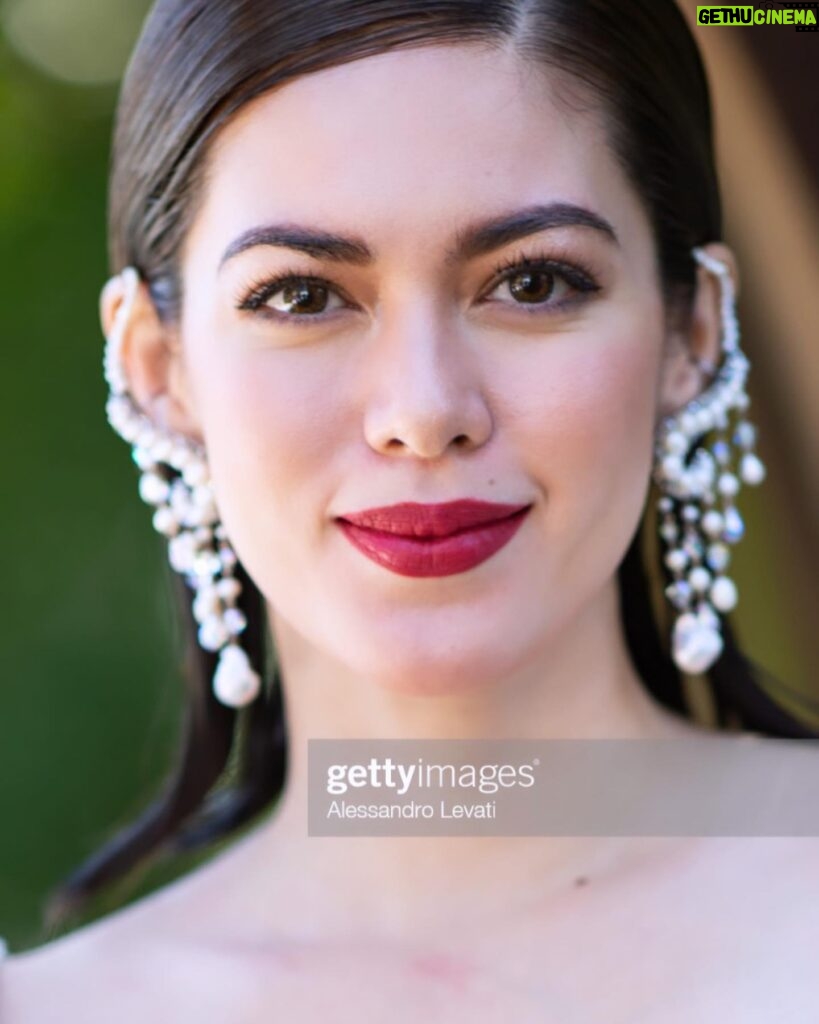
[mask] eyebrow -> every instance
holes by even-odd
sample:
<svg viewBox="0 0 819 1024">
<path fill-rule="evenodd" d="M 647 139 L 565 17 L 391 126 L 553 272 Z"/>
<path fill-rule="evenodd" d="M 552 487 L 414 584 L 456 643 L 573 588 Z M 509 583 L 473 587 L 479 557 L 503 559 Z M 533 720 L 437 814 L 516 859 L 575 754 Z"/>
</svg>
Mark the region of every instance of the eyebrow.
<svg viewBox="0 0 819 1024">
<path fill-rule="evenodd" d="M 590 228 L 602 234 L 615 244 L 619 244 L 615 230 L 608 221 L 597 213 L 578 205 L 564 202 L 532 206 L 469 225 L 457 232 L 453 245 L 445 255 L 446 264 L 477 258 L 513 241 L 544 230 L 576 226 Z M 375 261 L 375 254 L 360 237 L 339 235 L 292 223 L 259 226 L 246 230 L 230 243 L 220 259 L 219 268 L 240 253 L 257 246 L 272 246 L 296 250 L 318 258 L 364 266 Z"/>
</svg>

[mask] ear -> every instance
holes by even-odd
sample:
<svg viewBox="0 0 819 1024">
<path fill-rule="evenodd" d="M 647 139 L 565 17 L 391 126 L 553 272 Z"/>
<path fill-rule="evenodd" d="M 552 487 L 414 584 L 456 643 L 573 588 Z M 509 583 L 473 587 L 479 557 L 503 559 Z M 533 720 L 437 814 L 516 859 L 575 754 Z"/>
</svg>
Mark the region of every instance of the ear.
<svg viewBox="0 0 819 1024">
<path fill-rule="evenodd" d="M 123 325 L 120 352 L 128 389 L 135 400 L 155 424 L 163 429 L 186 435 L 201 443 L 202 433 L 195 407 L 178 332 L 161 321 L 146 284 L 139 280 L 128 318 Z M 121 274 L 107 280 L 100 296 L 100 317 L 104 335 L 108 338 L 113 330 L 117 313 L 125 298 L 125 283 Z"/>
<path fill-rule="evenodd" d="M 677 412 L 711 383 L 712 376 L 696 365 L 695 359 L 703 359 L 715 366 L 720 360 L 722 329 L 720 300 L 721 288 L 719 278 L 697 263 L 696 285 L 690 317 L 685 327 L 672 329 L 667 338 L 660 383 L 659 404 L 659 416 L 663 417 Z M 702 248 L 706 253 L 727 264 L 736 294 L 739 286 L 738 270 L 735 257 L 731 249 L 721 243 L 710 243 Z"/>
</svg>

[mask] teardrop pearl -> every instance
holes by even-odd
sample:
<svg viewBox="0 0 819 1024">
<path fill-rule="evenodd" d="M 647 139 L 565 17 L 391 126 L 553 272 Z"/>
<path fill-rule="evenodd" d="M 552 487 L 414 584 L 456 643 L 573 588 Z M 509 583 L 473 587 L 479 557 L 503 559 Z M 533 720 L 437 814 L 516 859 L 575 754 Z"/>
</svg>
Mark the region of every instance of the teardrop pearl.
<svg viewBox="0 0 819 1024">
<path fill-rule="evenodd" d="M 740 474 L 742 481 L 752 486 L 760 484 L 765 479 L 766 473 L 765 467 L 761 460 L 753 453 L 747 453 L 741 458 L 740 469 Z"/>
<path fill-rule="evenodd" d="M 227 642 L 230 636 L 229 630 L 220 616 L 214 614 L 206 617 L 200 626 L 198 632 L 198 642 L 205 650 L 216 651 Z"/>
<path fill-rule="evenodd" d="M 150 472 L 146 472 L 142 474 L 139 483 L 139 493 L 142 500 L 149 504 L 158 505 L 165 503 L 169 499 L 170 488 L 168 482 L 157 474 Z"/>
<path fill-rule="evenodd" d="M 713 543 L 708 547 L 707 556 L 707 562 L 709 567 L 717 573 L 726 568 L 730 560 L 730 550 L 725 544 L 717 543 Z"/>
<path fill-rule="evenodd" d="M 711 574 L 704 566 L 696 566 L 690 572 L 688 576 L 688 582 L 695 591 L 703 592 L 707 590 L 711 584 L 712 580 Z"/>
<path fill-rule="evenodd" d="M 722 576 L 715 579 L 709 593 L 710 598 L 715 608 L 721 612 L 729 612 L 735 607 L 738 601 L 738 591 L 735 583 L 728 577 Z"/>
<path fill-rule="evenodd" d="M 702 528 L 706 534 L 713 538 L 720 537 L 724 528 L 724 519 L 722 515 L 719 511 L 712 509 L 705 513 L 701 522 Z"/>
<path fill-rule="evenodd" d="M 745 528 L 742 517 L 736 508 L 732 506 L 726 510 L 725 515 L 724 539 L 730 543 L 736 543 L 743 538 Z"/>
<path fill-rule="evenodd" d="M 674 572 L 680 572 L 684 570 L 688 564 L 689 560 L 688 554 L 683 549 L 672 549 L 665 555 L 665 565 Z"/>
<path fill-rule="evenodd" d="M 717 628 L 704 622 L 693 613 L 687 613 L 680 616 L 675 623 L 672 642 L 673 658 L 678 667 L 686 673 L 695 674 L 707 670 L 721 654 L 723 647 L 723 640 Z"/>
<path fill-rule="evenodd" d="M 221 652 L 213 680 L 213 692 L 221 703 L 231 707 L 239 707 L 250 703 L 257 697 L 261 689 L 261 680 L 259 675 L 252 670 L 248 657 L 244 650 L 235 644 L 230 643 L 225 646 Z"/>
</svg>

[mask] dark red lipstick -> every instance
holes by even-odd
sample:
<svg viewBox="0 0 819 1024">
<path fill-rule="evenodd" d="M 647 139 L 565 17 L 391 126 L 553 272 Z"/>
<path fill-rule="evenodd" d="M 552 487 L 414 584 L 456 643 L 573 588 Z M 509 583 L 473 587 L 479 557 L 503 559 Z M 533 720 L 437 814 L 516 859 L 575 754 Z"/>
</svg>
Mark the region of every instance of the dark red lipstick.
<svg viewBox="0 0 819 1024">
<path fill-rule="evenodd" d="M 398 574 L 413 577 L 446 576 L 466 571 L 486 560 L 509 541 L 519 528 L 530 508 L 530 504 L 493 503 L 470 499 L 463 499 L 440 504 L 423 504 L 412 502 L 368 509 L 339 516 L 336 521 L 349 541 L 362 553 L 376 563 Z"/>
</svg>

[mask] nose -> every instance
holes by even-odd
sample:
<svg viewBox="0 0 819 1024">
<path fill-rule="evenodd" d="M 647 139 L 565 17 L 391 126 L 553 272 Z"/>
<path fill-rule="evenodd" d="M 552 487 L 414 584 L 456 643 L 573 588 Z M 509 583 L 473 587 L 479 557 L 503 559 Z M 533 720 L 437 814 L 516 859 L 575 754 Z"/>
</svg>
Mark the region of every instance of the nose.
<svg viewBox="0 0 819 1024">
<path fill-rule="evenodd" d="M 391 324 L 385 324 L 374 340 L 374 353 L 367 366 L 368 395 L 364 428 L 367 443 L 378 453 L 436 459 L 451 447 L 464 452 L 471 451 L 486 443 L 493 430 L 492 417 L 483 392 L 478 355 L 469 339 L 433 311 L 424 311 L 417 308 L 412 312 L 394 315 Z"/>
</svg>

